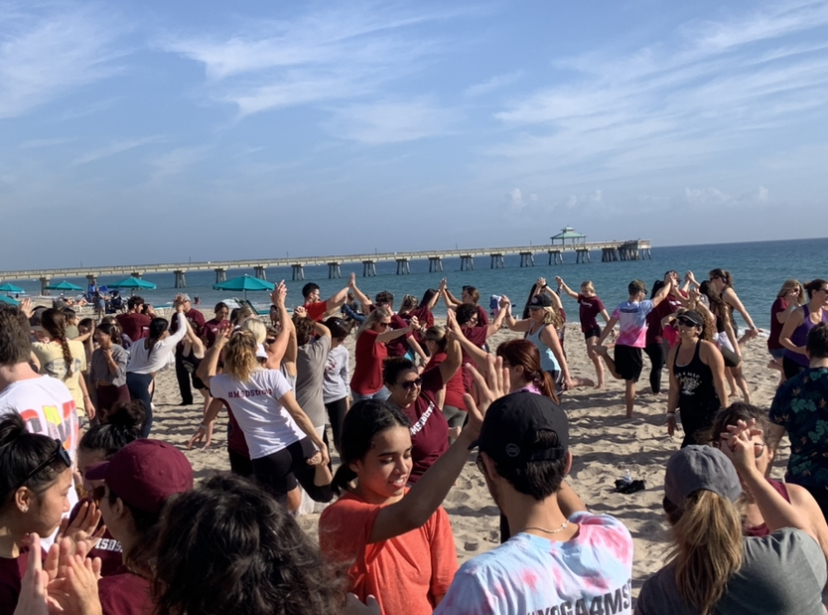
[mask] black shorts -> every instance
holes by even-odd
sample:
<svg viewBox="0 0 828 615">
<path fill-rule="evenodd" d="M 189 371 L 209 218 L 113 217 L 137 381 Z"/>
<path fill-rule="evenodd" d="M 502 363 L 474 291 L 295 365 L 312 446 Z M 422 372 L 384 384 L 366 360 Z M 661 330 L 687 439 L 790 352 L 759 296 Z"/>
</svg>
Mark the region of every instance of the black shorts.
<svg viewBox="0 0 828 615">
<path fill-rule="evenodd" d="M 642 349 L 629 346 L 621 345 L 615 345 L 614 358 L 616 371 L 624 380 L 637 382 L 643 369 L 643 356 Z"/>
<path fill-rule="evenodd" d="M 595 326 L 585 331 L 584 330 L 584 335 L 585 341 L 592 337 L 600 337 L 601 331 L 600 326 Z"/>
<path fill-rule="evenodd" d="M 806 368 L 785 355 L 783 358 L 783 371 L 785 375 L 786 379 L 790 379 L 794 377 L 805 370 Z"/>
</svg>

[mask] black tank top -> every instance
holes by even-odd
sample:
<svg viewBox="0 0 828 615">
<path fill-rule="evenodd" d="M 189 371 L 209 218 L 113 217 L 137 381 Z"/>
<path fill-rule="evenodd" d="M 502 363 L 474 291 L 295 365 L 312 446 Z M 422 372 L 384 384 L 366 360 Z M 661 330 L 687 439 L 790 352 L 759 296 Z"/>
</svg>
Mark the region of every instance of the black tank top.
<svg viewBox="0 0 828 615">
<path fill-rule="evenodd" d="M 719 406 L 719 400 L 715 388 L 712 370 L 700 358 L 701 340 L 696 345 L 692 360 L 687 365 L 681 366 L 677 363 L 681 344 L 677 348 L 673 368 L 674 374 L 679 386 L 679 408 L 684 410 L 702 407 Z"/>
</svg>

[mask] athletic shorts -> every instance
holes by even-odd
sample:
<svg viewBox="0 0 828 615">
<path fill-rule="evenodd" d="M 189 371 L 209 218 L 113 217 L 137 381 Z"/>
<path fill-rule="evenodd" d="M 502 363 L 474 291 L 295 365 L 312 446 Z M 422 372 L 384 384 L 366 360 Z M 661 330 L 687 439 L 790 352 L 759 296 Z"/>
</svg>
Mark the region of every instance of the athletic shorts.
<svg viewBox="0 0 828 615">
<path fill-rule="evenodd" d="M 629 346 L 616 344 L 614 354 L 614 359 L 617 373 L 625 380 L 637 382 L 643 369 L 643 356 L 642 349 Z"/>
<path fill-rule="evenodd" d="M 600 337 L 601 331 L 600 326 L 596 326 L 584 331 L 584 335 L 585 341 L 592 337 Z"/>
<path fill-rule="evenodd" d="M 784 356 L 785 354 L 785 350 L 784 348 L 781 348 L 777 349 L 769 349 L 769 351 L 773 359 L 777 360 L 781 360 Z"/>
</svg>

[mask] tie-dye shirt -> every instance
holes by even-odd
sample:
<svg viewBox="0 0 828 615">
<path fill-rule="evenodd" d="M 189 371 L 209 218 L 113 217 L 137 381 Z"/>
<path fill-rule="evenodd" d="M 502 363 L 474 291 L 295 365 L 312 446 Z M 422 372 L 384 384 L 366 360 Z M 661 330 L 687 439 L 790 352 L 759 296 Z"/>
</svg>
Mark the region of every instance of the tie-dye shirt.
<svg viewBox="0 0 828 615">
<path fill-rule="evenodd" d="M 567 542 L 552 541 L 527 533 L 519 533 L 500 546 L 467 562 L 457 572 L 446 596 L 433 615 L 569 615 L 597 613 L 607 615 L 632 614 L 631 583 L 633 544 L 630 533 L 620 521 L 610 516 L 579 512 L 570 516 L 569 521 L 580 526 L 578 534 Z"/>
<path fill-rule="evenodd" d="M 611 317 L 618 320 L 620 329 L 617 345 L 628 346 L 638 348 L 646 347 L 647 316 L 655 307 L 652 300 L 644 300 L 639 302 L 625 302 L 616 307 Z"/>
</svg>

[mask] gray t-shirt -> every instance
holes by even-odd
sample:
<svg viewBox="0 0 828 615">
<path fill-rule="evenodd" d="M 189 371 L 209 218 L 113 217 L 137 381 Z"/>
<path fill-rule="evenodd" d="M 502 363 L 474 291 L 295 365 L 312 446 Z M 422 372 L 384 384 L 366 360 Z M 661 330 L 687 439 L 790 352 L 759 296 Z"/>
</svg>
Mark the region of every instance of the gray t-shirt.
<svg viewBox="0 0 828 615">
<path fill-rule="evenodd" d="M 826 580 L 826 562 L 824 554 L 815 540 L 800 530 L 784 528 L 764 537 L 744 537 L 744 560 L 741 568 L 728 582 L 724 595 L 712 611 L 712 615 L 826 615 L 821 600 L 821 592 Z M 650 615 L 668 613 L 675 615 L 695 615 L 700 611 L 687 605 L 679 595 L 675 580 L 675 567 L 669 564 L 645 582 L 638 597 L 635 609 L 636 615 Z"/>
<path fill-rule="evenodd" d="M 298 353 L 296 362 L 297 374 L 295 389 L 298 404 L 316 427 L 326 425 L 327 414 L 324 404 L 322 390 L 327 356 L 330 349 L 331 338 L 327 336 L 322 336 L 298 348 Z"/>
<path fill-rule="evenodd" d="M 325 404 L 342 399 L 349 396 L 350 392 L 349 381 L 349 352 L 343 343 L 338 346 L 330 350 L 327 356 L 323 386 L 323 397 Z"/>
<path fill-rule="evenodd" d="M 94 386 L 99 380 L 113 386 L 121 386 L 126 384 L 126 368 L 129 357 L 129 353 L 124 348 L 117 344 L 113 344 L 111 349 L 113 361 L 118 365 L 118 370 L 116 374 L 112 374 L 109 368 L 109 364 L 103 352 L 100 348 L 94 351 L 91 358 L 90 371 L 90 379 Z"/>
</svg>

